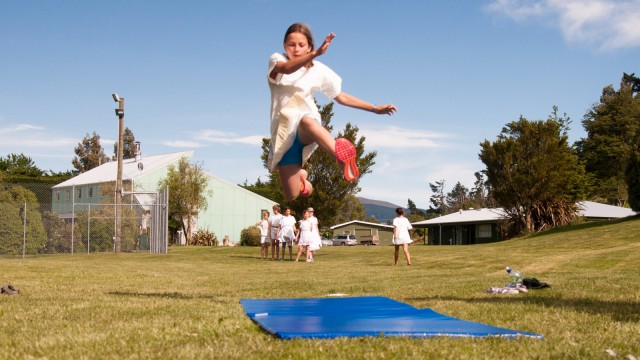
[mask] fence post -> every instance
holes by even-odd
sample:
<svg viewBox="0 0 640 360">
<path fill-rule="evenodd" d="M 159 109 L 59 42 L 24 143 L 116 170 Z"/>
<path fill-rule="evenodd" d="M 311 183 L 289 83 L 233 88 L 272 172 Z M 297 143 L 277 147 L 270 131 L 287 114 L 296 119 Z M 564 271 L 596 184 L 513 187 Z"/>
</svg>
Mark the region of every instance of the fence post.
<svg viewBox="0 0 640 360">
<path fill-rule="evenodd" d="M 90 214 L 91 204 L 88 204 L 87 219 L 87 254 L 91 253 L 90 252 Z"/>
<path fill-rule="evenodd" d="M 74 253 L 74 239 L 75 219 L 75 203 L 72 203 L 71 226 L 72 224 L 71 231 L 71 255 L 75 254 Z"/>
<path fill-rule="evenodd" d="M 25 256 L 26 242 L 26 232 L 27 208 L 27 204 L 28 203 L 24 202 L 23 222 L 23 241 L 22 258 L 26 257 Z"/>
</svg>

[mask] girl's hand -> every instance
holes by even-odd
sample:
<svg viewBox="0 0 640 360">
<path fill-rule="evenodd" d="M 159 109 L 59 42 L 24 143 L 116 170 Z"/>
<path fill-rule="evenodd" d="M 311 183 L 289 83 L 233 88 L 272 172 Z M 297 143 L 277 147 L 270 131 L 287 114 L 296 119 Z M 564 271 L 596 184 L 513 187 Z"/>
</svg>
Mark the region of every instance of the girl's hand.
<svg viewBox="0 0 640 360">
<path fill-rule="evenodd" d="M 335 37 L 336 36 L 334 33 L 330 33 L 326 38 L 323 43 L 316 51 L 317 55 L 323 55 L 328 49 L 331 42 Z"/>
<path fill-rule="evenodd" d="M 397 110 L 396 106 L 392 104 L 388 104 L 384 105 L 377 105 L 372 108 L 373 112 L 377 114 L 382 114 L 393 115 Z"/>
</svg>

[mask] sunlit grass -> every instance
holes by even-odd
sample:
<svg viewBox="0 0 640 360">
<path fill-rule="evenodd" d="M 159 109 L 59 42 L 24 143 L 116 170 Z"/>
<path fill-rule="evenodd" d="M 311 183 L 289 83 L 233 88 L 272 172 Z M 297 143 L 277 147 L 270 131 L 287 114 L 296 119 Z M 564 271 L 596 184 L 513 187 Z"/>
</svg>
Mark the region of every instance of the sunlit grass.
<svg viewBox="0 0 640 360">
<path fill-rule="evenodd" d="M 325 247 L 318 252 L 315 264 L 259 260 L 259 248 L 217 248 L 173 247 L 167 255 L 131 254 L 106 254 L 47 256 L 23 259 L 0 258 L 0 284 L 10 283 L 22 290 L 20 296 L 0 296 L 0 358 L 14 359 L 35 358 L 62 359 L 96 358 L 267 359 L 298 358 L 396 358 L 407 359 L 430 358 L 556 358 L 611 358 L 605 351 L 609 348 L 622 358 L 630 354 L 640 359 L 640 283 L 638 279 L 640 264 L 640 219 L 610 224 L 584 224 L 537 236 L 492 244 L 468 246 L 411 246 L 412 266 L 392 266 L 392 247 Z M 421 308 L 429 307 L 439 312 L 462 319 L 543 334 L 545 339 L 380 338 L 282 341 L 264 332 L 245 315 L 239 303 L 240 298 L 271 298 L 322 297 L 333 293 L 343 293 L 354 296 L 381 295 Z M 508 279 L 504 270 L 507 265 L 551 284 L 553 288 L 516 295 L 487 295 L 485 288 L 503 285 Z"/>
</svg>

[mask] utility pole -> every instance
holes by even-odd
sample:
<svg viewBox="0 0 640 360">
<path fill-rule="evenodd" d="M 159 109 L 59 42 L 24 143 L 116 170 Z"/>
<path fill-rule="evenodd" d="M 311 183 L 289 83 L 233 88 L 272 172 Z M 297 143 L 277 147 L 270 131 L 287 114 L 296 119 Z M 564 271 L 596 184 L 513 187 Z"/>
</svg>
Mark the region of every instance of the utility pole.
<svg viewBox="0 0 640 360">
<path fill-rule="evenodd" d="M 118 132 L 117 163 L 117 175 L 115 195 L 115 230 L 116 232 L 114 240 L 114 253 L 121 253 L 122 216 L 122 205 L 121 207 L 123 191 L 122 179 L 123 165 L 123 150 L 124 146 L 123 142 L 124 120 L 124 98 L 119 97 L 116 93 L 112 94 L 114 101 L 118 102 L 119 105 L 115 112 L 119 119 Z"/>
</svg>

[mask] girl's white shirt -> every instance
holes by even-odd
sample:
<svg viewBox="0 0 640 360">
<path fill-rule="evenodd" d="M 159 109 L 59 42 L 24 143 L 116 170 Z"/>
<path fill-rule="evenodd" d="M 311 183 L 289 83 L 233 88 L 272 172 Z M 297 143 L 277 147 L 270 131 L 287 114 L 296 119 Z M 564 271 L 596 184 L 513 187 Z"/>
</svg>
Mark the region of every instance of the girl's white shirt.
<svg viewBox="0 0 640 360">
<path fill-rule="evenodd" d="M 395 245 L 408 244 L 413 242 L 410 237 L 409 231 L 408 230 L 412 229 L 412 226 L 408 220 L 408 219 L 402 216 L 399 216 L 393 219 L 393 225 L 397 230 L 397 238 L 394 237 L 392 243 Z"/>
<path fill-rule="evenodd" d="M 259 222 L 259 226 L 262 238 L 268 236 L 269 232 L 269 224 L 268 220 L 264 219 Z"/>
<path fill-rule="evenodd" d="M 278 74 L 273 80 L 270 75 L 277 63 L 288 61 L 284 54 L 274 53 L 269 59 L 267 76 L 271 94 L 271 149 L 268 160 L 268 168 L 273 171 L 282 157 L 294 142 L 300 120 L 305 116 L 309 116 L 321 123 L 320 114 L 315 104 L 314 95 L 320 92 L 332 100 L 341 93 L 341 87 L 342 79 L 327 66 L 315 60 L 313 62 L 314 66 L 310 68 L 303 67 L 291 74 Z M 316 142 L 303 147 L 303 166 L 317 147 Z"/>
<path fill-rule="evenodd" d="M 283 241 L 285 235 L 286 236 L 291 240 L 295 237 L 294 227 L 296 222 L 296 220 L 294 216 L 288 215 L 290 216 L 283 216 L 280 225 L 281 228 L 279 241 Z"/>
</svg>

